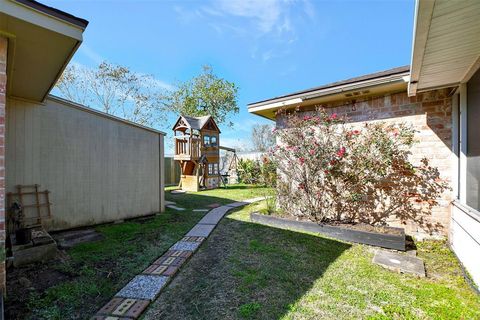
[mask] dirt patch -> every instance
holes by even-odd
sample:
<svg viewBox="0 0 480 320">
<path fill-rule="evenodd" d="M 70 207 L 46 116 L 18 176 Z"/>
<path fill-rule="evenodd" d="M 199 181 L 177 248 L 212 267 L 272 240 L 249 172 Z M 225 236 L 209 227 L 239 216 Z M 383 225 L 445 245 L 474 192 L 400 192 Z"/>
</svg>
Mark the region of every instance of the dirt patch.
<svg viewBox="0 0 480 320">
<path fill-rule="evenodd" d="M 7 295 L 5 303 L 5 319 L 26 319 L 29 314 L 27 304 L 31 295 L 36 293 L 40 295 L 49 288 L 71 279 L 76 275 L 65 273 L 54 267 L 65 263 L 65 257 L 60 254 L 53 260 L 48 263 L 42 264 L 34 264 L 17 268 L 11 268 L 7 270 Z"/>
<path fill-rule="evenodd" d="M 398 228 L 395 228 L 387 226 L 379 226 L 371 225 L 364 223 L 349 223 L 337 222 L 334 221 L 330 222 L 326 222 L 322 224 L 333 226 L 336 226 L 348 229 L 377 233 L 386 234 L 398 235 L 402 235 L 402 229 Z"/>
</svg>

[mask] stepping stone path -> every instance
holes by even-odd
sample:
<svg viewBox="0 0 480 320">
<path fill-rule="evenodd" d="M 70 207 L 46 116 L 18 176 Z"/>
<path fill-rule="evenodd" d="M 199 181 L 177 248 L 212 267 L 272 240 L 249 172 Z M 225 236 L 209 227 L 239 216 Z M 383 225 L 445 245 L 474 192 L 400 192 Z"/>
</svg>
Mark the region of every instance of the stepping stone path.
<svg viewBox="0 0 480 320">
<path fill-rule="evenodd" d="M 218 206 L 211 210 L 179 241 L 172 246 L 169 250 L 156 260 L 140 274 L 136 276 L 124 287 L 104 306 L 90 320 L 125 320 L 138 319 L 152 301 L 156 299 L 162 290 L 199 247 L 203 241 L 207 238 L 225 214 L 230 210 L 257 201 L 263 200 L 264 196 L 239 202 L 235 202 L 222 206 Z M 174 206 L 171 203 L 168 207 Z"/>
</svg>

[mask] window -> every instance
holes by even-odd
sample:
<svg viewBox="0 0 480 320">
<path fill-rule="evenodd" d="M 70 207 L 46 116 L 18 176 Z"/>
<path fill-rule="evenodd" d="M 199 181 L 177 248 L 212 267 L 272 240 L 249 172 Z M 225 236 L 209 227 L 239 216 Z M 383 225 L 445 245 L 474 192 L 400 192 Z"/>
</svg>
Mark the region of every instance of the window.
<svg viewBox="0 0 480 320">
<path fill-rule="evenodd" d="M 211 175 L 217 175 L 218 173 L 218 163 L 209 163 L 208 166 L 208 174 Z"/>
<path fill-rule="evenodd" d="M 215 136 L 211 136 L 210 139 L 210 146 L 215 147 L 217 146 L 217 137 Z"/>
<path fill-rule="evenodd" d="M 203 139 L 203 143 L 205 147 L 211 146 L 210 145 L 210 136 L 206 135 L 205 135 Z"/>
</svg>

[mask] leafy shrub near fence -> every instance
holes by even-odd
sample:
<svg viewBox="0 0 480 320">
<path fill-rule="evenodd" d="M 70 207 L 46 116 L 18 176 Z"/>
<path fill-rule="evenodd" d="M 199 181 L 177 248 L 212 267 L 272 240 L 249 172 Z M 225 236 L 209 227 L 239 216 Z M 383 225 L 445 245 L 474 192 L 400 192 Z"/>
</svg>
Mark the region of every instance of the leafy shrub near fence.
<svg viewBox="0 0 480 320">
<path fill-rule="evenodd" d="M 271 152 L 271 156 L 278 167 L 279 177 L 277 184 L 279 204 L 284 211 L 315 221 L 337 220 L 353 222 L 361 221 L 371 224 L 383 224 L 389 216 L 394 216 L 401 221 L 413 220 L 430 230 L 438 227 L 429 224 L 425 217 L 437 203 L 437 199 L 447 188 L 447 183 L 440 178 L 439 171 L 428 164 L 428 159 L 424 159 L 417 166 L 410 161 L 411 149 L 415 142 L 414 138 L 415 130 L 404 124 L 371 123 L 355 128 L 344 123 L 346 121 L 335 114 L 329 115 L 320 108 L 314 115 L 303 116 L 296 114 L 281 114 L 284 120 L 285 129 L 274 130 L 279 144 Z"/>
<path fill-rule="evenodd" d="M 272 187 L 275 186 L 277 177 L 276 170 L 276 163 L 272 161 L 266 156 L 260 160 L 244 159 L 240 159 L 238 163 L 238 174 L 240 182 L 244 183 L 253 184 L 259 184 Z"/>
</svg>

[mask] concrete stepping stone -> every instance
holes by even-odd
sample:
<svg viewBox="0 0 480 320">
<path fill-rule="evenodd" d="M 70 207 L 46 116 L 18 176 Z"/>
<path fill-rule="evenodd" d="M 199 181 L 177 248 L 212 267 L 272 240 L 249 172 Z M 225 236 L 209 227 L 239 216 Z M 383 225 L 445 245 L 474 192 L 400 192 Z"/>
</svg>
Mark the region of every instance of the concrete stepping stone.
<svg viewBox="0 0 480 320">
<path fill-rule="evenodd" d="M 201 237 L 208 237 L 215 227 L 215 225 L 213 224 L 200 224 L 200 223 L 196 225 L 185 235 L 188 237 L 196 237 L 194 236 Z"/>
<path fill-rule="evenodd" d="M 221 206 L 221 204 L 217 203 L 214 203 L 207 205 L 207 207 L 212 208 L 216 208 Z"/>
<path fill-rule="evenodd" d="M 166 206 L 171 205 L 175 205 L 176 203 L 177 202 L 165 200 L 165 204 Z"/>
<path fill-rule="evenodd" d="M 194 209 L 191 211 L 196 212 L 207 212 L 210 210 L 208 209 Z"/>
<path fill-rule="evenodd" d="M 232 207 L 222 206 L 223 207 L 216 208 L 212 210 L 203 217 L 198 223 L 199 224 L 212 224 L 216 225 L 227 212 L 232 209 Z"/>
<path fill-rule="evenodd" d="M 184 194 L 187 192 L 183 190 L 173 190 L 169 193 L 174 194 Z"/>
<path fill-rule="evenodd" d="M 262 196 L 264 197 L 258 197 L 245 200 L 241 201 L 246 203 L 249 204 L 260 201 L 265 200 L 267 198 L 272 198 L 272 196 L 267 196 L 269 197 Z"/>
<path fill-rule="evenodd" d="M 167 205 L 167 208 L 169 208 L 179 211 L 183 211 L 186 209 L 184 208 L 173 205 Z"/>
<path fill-rule="evenodd" d="M 242 201 L 240 202 L 236 202 L 225 205 L 232 208 L 235 208 L 243 206 L 249 204 L 249 202 Z"/>
<path fill-rule="evenodd" d="M 160 275 L 170 277 L 174 275 L 178 270 L 180 266 L 175 266 L 161 265 L 153 264 L 143 271 L 143 274 L 155 275 L 159 276 Z"/>
<path fill-rule="evenodd" d="M 193 252 L 191 251 L 172 250 L 171 250 L 168 250 L 165 254 L 164 256 L 179 257 L 187 259 L 191 256 Z"/>
<path fill-rule="evenodd" d="M 133 318 L 138 318 L 146 308 L 149 305 L 150 301 L 146 300 L 126 298 L 120 298 L 116 297 L 111 300 L 102 308 L 98 311 L 97 316 L 103 316 L 101 315 L 111 316 Z"/>
<path fill-rule="evenodd" d="M 116 294 L 116 297 L 131 298 L 136 299 L 151 300 L 155 299 L 160 292 L 163 287 L 167 282 L 169 278 L 165 276 L 141 275 L 137 275 L 123 288 Z"/>
<path fill-rule="evenodd" d="M 188 236 L 190 237 L 185 236 L 181 241 L 194 242 L 202 242 L 206 239 L 205 237 L 193 236 Z"/>
<path fill-rule="evenodd" d="M 151 264 L 155 265 L 159 265 L 174 266 L 179 266 L 183 264 L 186 260 L 186 258 L 180 257 L 171 256 L 167 255 L 164 255 L 156 260 Z"/>
<path fill-rule="evenodd" d="M 92 317 L 91 316 L 90 320 L 132 320 L 132 318 L 121 317 L 111 316 L 106 316 L 96 315 Z"/>
<path fill-rule="evenodd" d="M 195 251 L 198 247 L 201 244 L 197 242 L 190 242 L 180 241 L 176 243 L 169 249 L 172 250 L 191 251 Z"/>
<path fill-rule="evenodd" d="M 425 277 L 425 269 L 423 260 L 420 259 L 414 256 L 385 250 L 377 250 L 375 254 L 373 259 L 373 263 L 377 264 L 390 270 L 395 271 L 401 273 L 406 273 L 415 275 L 419 277 Z"/>
</svg>

